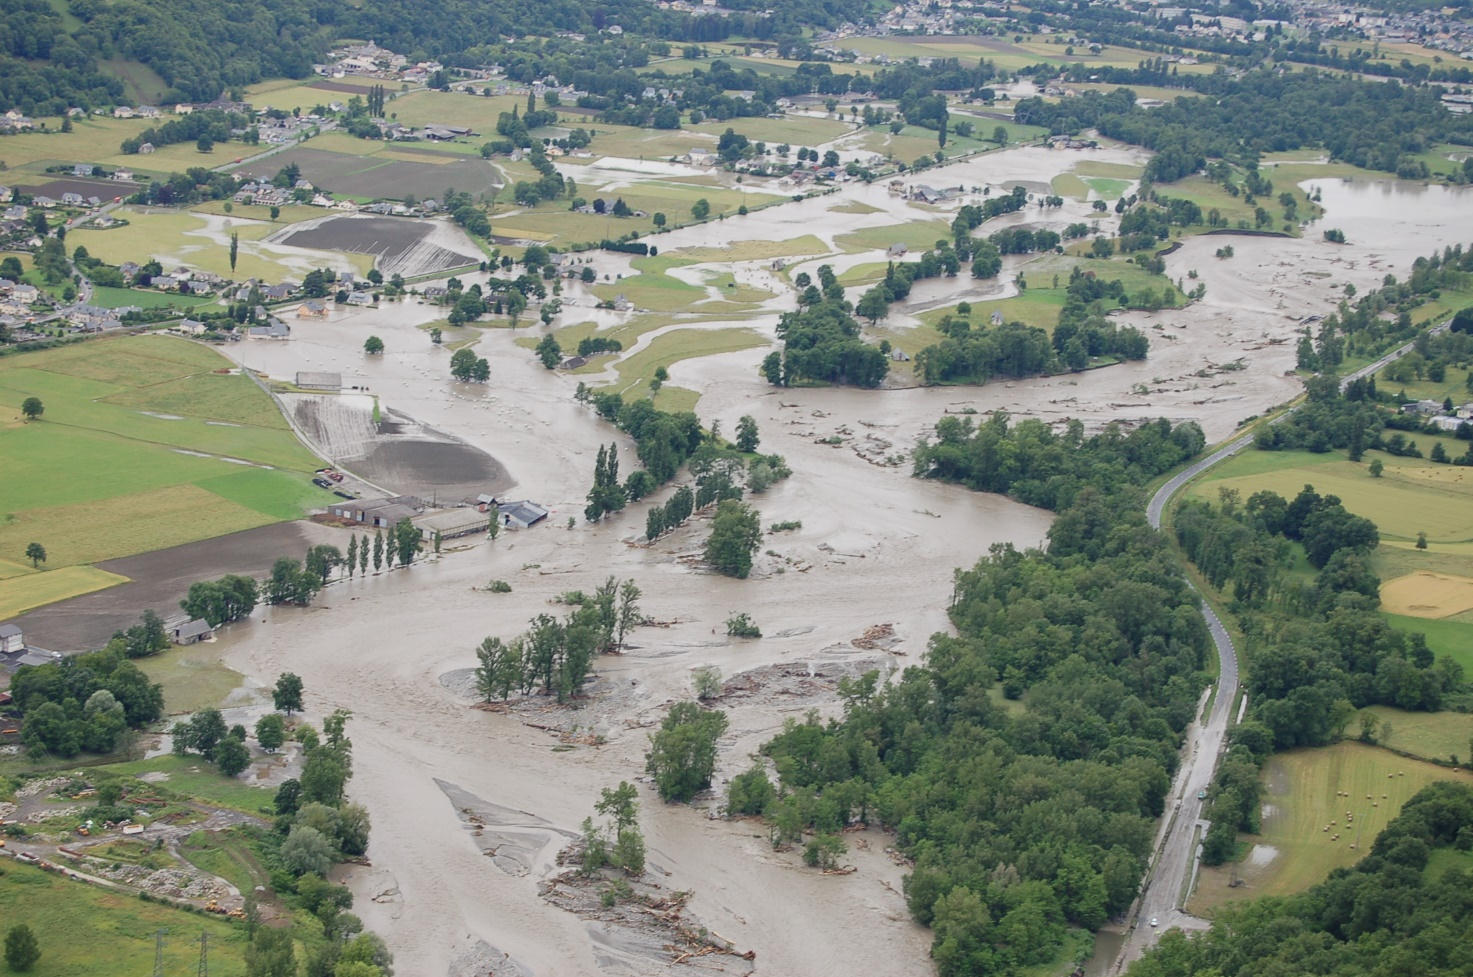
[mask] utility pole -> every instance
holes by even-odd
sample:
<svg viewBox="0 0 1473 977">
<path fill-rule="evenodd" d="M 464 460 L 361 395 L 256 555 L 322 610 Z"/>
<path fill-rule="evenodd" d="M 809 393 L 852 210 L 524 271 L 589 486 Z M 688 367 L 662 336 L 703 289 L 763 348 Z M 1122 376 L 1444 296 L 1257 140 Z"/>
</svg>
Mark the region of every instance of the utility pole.
<svg viewBox="0 0 1473 977">
<path fill-rule="evenodd" d="M 153 973 L 153 977 L 164 977 L 164 972 L 163 951 L 165 930 L 161 929 L 156 931 L 156 953 Z"/>
<path fill-rule="evenodd" d="M 208 977 L 207 949 L 208 943 L 208 931 L 202 931 L 200 939 L 200 954 L 198 972 L 198 977 Z"/>
</svg>

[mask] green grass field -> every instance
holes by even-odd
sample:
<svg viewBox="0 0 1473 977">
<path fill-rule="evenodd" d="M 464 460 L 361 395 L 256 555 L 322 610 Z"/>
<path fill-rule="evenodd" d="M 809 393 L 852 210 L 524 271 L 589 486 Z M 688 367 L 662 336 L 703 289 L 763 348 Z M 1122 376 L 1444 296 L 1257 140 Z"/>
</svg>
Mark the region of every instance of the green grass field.
<svg viewBox="0 0 1473 977">
<path fill-rule="evenodd" d="M 902 244 L 912 251 L 920 252 L 934 247 L 938 240 L 950 240 L 951 235 L 949 225 L 942 220 L 929 221 L 917 221 L 900 224 L 866 228 L 835 236 L 835 244 L 848 253 L 858 253 L 870 250 L 884 250 L 895 244 Z"/>
<path fill-rule="evenodd" d="M 242 892 L 250 892 L 256 885 L 270 886 L 269 874 L 259 862 L 249 836 L 240 828 L 221 831 L 197 831 L 185 838 L 179 845 L 180 853 L 192 864 L 201 870 L 225 879 Z"/>
<path fill-rule="evenodd" d="M 703 133 L 713 138 L 719 138 L 728 128 L 754 142 L 765 141 L 771 148 L 785 143 L 795 147 L 817 147 L 853 130 L 853 126 L 836 120 L 801 117 L 774 119 L 763 117 L 731 118 L 723 122 L 708 122 L 692 127 L 692 131 Z"/>
<path fill-rule="evenodd" d="M 1089 199 L 1091 188 L 1083 179 L 1073 173 L 1063 173 L 1054 177 L 1051 182 L 1052 193 L 1082 201 Z"/>
<path fill-rule="evenodd" d="M 1473 535 L 1473 478 L 1465 469 L 1409 458 L 1396 458 L 1377 452 L 1368 454 L 1365 464 L 1350 463 L 1342 451 L 1310 456 L 1305 453 L 1247 451 L 1214 469 L 1212 477 L 1192 486 L 1191 494 L 1216 501 L 1219 487 L 1237 488 L 1243 498 L 1265 488 L 1291 499 L 1306 484 L 1313 484 L 1318 493 L 1338 495 L 1349 510 L 1375 521 L 1384 539 L 1414 540 L 1418 532 L 1426 532 L 1431 542 L 1469 540 Z M 1371 478 L 1366 469 L 1370 458 L 1382 459 L 1384 470 L 1382 478 Z"/>
<path fill-rule="evenodd" d="M 246 973 L 244 954 L 248 940 L 244 926 L 171 908 L 62 877 L 34 867 L 7 860 L 0 864 L 0 900 L 6 928 L 24 921 L 35 932 L 42 954 L 30 977 L 115 977 L 153 972 L 157 933 L 164 932 L 163 957 L 165 974 L 195 973 L 198 966 L 200 933 L 209 934 L 209 972 L 216 977 L 242 977 Z"/>
<path fill-rule="evenodd" d="M 200 709 L 219 705 L 242 684 L 242 676 L 222 663 L 215 644 L 200 643 L 195 645 L 171 647 L 158 655 L 138 660 L 137 664 L 151 680 L 162 685 L 167 709 L 170 715 L 192 713 Z"/>
<path fill-rule="evenodd" d="M 670 382 L 678 384 L 680 380 L 677 364 L 683 360 L 746 349 L 766 344 L 767 340 L 758 333 L 743 328 L 707 329 L 677 329 L 662 334 L 640 351 L 619 360 L 614 366 L 619 378 L 611 387 L 629 400 L 649 394 L 648 385 L 658 367 L 665 366 L 672 376 Z"/>
<path fill-rule="evenodd" d="M 645 212 L 645 217 L 614 218 L 611 214 L 588 214 L 569 211 L 567 199 L 549 202 L 530 209 L 503 202 L 491 216 L 494 235 L 563 245 L 618 237 L 629 232 L 647 234 L 655 230 L 653 214 L 664 213 L 671 228 L 695 222 L 691 209 L 699 199 L 707 200 L 712 216 L 738 214 L 742 205 L 751 210 L 785 199 L 775 194 L 746 191 L 698 181 L 706 178 L 666 179 L 630 178 L 626 175 L 603 170 L 575 176 L 578 195 L 590 200 L 602 197 L 610 207 L 621 197 L 631 210 Z M 508 179 L 527 179 L 515 164 L 504 166 Z"/>
<path fill-rule="evenodd" d="M 1127 164 L 1082 160 L 1074 165 L 1069 171 L 1054 178 L 1052 185 L 1055 193 L 1086 201 L 1092 191 L 1100 199 L 1117 200 L 1131 184 L 1140 178 L 1143 168 Z"/>
<path fill-rule="evenodd" d="M 7 477 L 0 486 L 0 554 L 19 562 L 28 542 L 38 541 L 48 550 L 48 567 L 64 568 L 153 550 L 297 517 L 326 497 L 309 482 L 318 460 L 294 437 L 272 400 L 245 375 L 215 373 L 231 364 L 208 347 L 177 338 L 149 335 L 101 340 L 0 359 L 0 451 L 7 459 Z M 48 581 L 59 569 L 26 577 L 23 587 L 65 595 L 107 585 L 104 579 L 68 575 Z M 41 398 L 47 410 L 40 420 L 24 424 L 16 415 L 16 405 L 31 394 Z"/>
<path fill-rule="evenodd" d="M 1372 706 L 1363 711 L 1373 714 L 1382 724 L 1376 740 L 1390 748 L 1430 759 L 1447 760 L 1453 756 L 1466 761 L 1473 746 L 1473 714 L 1446 711 L 1433 713 L 1405 711 L 1385 706 Z"/>
<path fill-rule="evenodd" d="M 32 572 L 17 576 L 5 577 L 5 585 L 0 590 L 0 620 L 11 618 L 31 609 L 127 582 L 129 578 L 88 566 L 68 566 L 52 571 Z"/>
<path fill-rule="evenodd" d="M 1270 808 L 1259 835 L 1242 838 L 1249 844 L 1273 849 L 1273 858 L 1266 865 L 1254 863 L 1253 856 L 1239 865 L 1202 869 L 1196 892 L 1188 904 L 1189 911 L 1209 914 L 1213 908 L 1228 901 L 1295 893 L 1324 880 L 1332 870 L 1354 864 L 1367 854 L 1376 835 L 1399 813 L 1403 805 L 1422 787 L 1442 779 L 1473 783 L 1473 774 L 1408 759 L 1361 743 L 1343 742 L 1329 747 L 1280 753 L 1269 760 L 1262 774 L 1267 787 L 1263 803 Z M 1227 886 L 1234 872 L 1247 883 L 1237 889 Z M 1346 811 L 1353 813 L 1353 823 L 1347 824 Z"/>
<path fill-rule="evenodd" d="M 1015 70 L 1044 62 L 1058 66 L 1078 63 L 1087 66 L 1135 67 L 1142 59 L 1153 56 L 1140 50 L 1112 45 L 1103 46 L 1099 53 L 1093 53 L 1081 45 L 1070 46 L 1060 42 L 1059 37 L 1026 36 L 1022 43 L 992 37 L 922 36 L 846 37 L 831 44 L 837 48 L 852 50 L 872 56 L 882 54 L 894 58 L 937 58 L 986 59 L 1007 70 Z M 1181 66 L 1183 73 L 1210 73 L 1214 65 L 1204 64 Z"/>
<path fill-rule="evenodd" d="M 863 262 L 851 266 L 837 276 L 839 282 L 846 287 L 873 284 L 883 278 L 889 266 L 889 261 L 878 261 L 874 262 Z"/>
<path fill-rule="evenodd" d="M 665 256 L 696 262 L 720 261 L 733 262 L 788 257 L 823 255 L 829 250 L 818 237 L 811 235 L 805 235 L 799 238 L 776 241 L 751 240 L 734 242 L 729 247 L 687 247 L 661 253 Z"/>
<path fill-rule="evenodd" d="M 654 257 L 635 258 L 633 265 L 640 273 L 614 282 L 597 284 L 592 290 L 602 299 L 613 300 L 622 294 L 639 309 L 657 312 L 674 312 L 690 310 L 695 303 L 708 298 L 706 290 L 682 281 L 667 273 L 669 269 L 691 263 L 663 255 Z"/>
<path fill-rule="evenodd" d="M 1455 870 L 1463 872 L 1473 872 L 1473 851 L 1462 851 L 1452 848 L 1445 847 L 1432 850 L 1424 871 L 1424 878 L 1440 878 L 1447 870 Z"/>
<path fill-rule="evenodd" d="M 118 59 L 100 61 L 102 72 L 116 78 L 124 84 L 124 100 L 128 103 L 138 105 L 158 105 L 169 90 L 169 84 L 151 68 L 138 61 Z"/>
<path fill-rule="evenodd" d="M 173 308 L 183 314 L 198 307 L 217 304 L 219 299 L 209 296 L 189 296 L 176 293 L 164 293 L 152 290 L 99 286 L 94 288 L 90 304 L 105 308 L 118 308 L 128 306 L 135 306 L 148 310 L 163 308 Z"/>
<path fill-rule="evenodd" d="M 154 257 L 167 266 L 180 264 L 240 281 L 252 277 L 272 282 L 291 277 L 299 280 L 307 270 L 329 262 L 352 268 L 365 275 L 373 263 L 373 255 L 324 252 L 322 261 L 304 261 L 301 257 L 281 251 L 261 240 L 282 229 L 283 224 L 243 219 L 233 214 L 226 229 L 211 231 L 207 218 L 183 211 L 148 211 L 127 207 L 117 210 L 117 215 L 130 221 L 126 226 L 108 229 L 81 229 L 68 234 L 68 246 L 83 245 L 91 254 L 112 265 Z M 229 233 L 239 234 L 239 251 L 234 271 L 229 264 Z M 313 216 L 324 216 L 319 210 Z"/>
<path fill-rule="evenodd" d="M 1446 656 L 1457 662 L 1463 667 L 1465 674 L 1473 675 L 1473 621 L 1454 619 L 1437 620 L 1393 614 L 1383 614 L 1393 626 L 1407 631 L 1423 633 L 1429 647 L 1437 656 Z"/>
<path fill-rule="evenodd" d="M 260 814 L 271 807 L 275 789 L 251 786 L 245 778 L 252 776 L 250 768 L 238 777 L 227 778 L 206 761 L 197 756 L 185 757 L 163 755 L 147 759 L 110 764 L 95 768 L 100 772 L 134 778 L 143 774 L 166 775 L 166 779 L 149 782 L 148 788 L 161 789 L 179 797 L 190 798 L 212 805 L 251 814 Z"/>
<path fill-rule="evenodd" d="M 0 149 L 0 158 L 11 171 L 19 170 L 33 178 L 30 182 L 41 183 L 50 178 L 44 175 L 45 166 L 53 164 L 74 163 L 80 161 L 99 163 L 119 153 L 121 142 L 156 124 L 157 120 L 132 119 L 124 120 L 107 117 L 90 117 L 74 121 L 72 133 L 59 132 L 59 119 L 39 120 L 47 122 L 49 131 L 38 131 L 6 137 Z M 11 186 L 21 181 L 13 174 L 7 174 L 6 184 Z M 126 165 L 130 168 L 142 157 L 132 156 Z"/>
</svg>

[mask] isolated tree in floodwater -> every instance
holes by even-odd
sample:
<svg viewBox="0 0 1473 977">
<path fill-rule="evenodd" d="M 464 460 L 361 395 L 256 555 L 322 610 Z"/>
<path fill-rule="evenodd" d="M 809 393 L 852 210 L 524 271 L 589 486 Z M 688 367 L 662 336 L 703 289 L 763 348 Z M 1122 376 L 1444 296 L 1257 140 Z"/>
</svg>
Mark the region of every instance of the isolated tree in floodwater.
<svg viewBox="0 0 1473 977">
<path fill-rule="evenodd" d="M 762 531 L 758 513 L 751 507 L 732 498 L 720 502 L 712 524 L 712 530 L 705 545 L 704 558 L 718 573 L 745 579 L 752 568 L 752 556 L 761 543 Z"/>
<path fill-rule="evenodd" d="M 742 415 L 737 424 L 737 432 L 736 445 L 739 451 L 750 453 L 756 451 L 760 441 L 757 423 L 751 415 Z"/>
<path fill-rule="evenodd" d="M 279 676 L 273 691 L 273 702 L 274 708 L 290 716 L 294 711 L 301 711 L 303 707 L 303 684 L 301 678 L 294 673 L 286 672 Z"/>
<path fill-rule="evenodd" d="M 667 801 L 685 802 L 710 785 L 716 762 L 716 743 L 727 727 L 728 720 L 724 713 L 707 710 L 694 702 L 680 702 L 671 707 L 659 730 L 651 737 L 646 769 L 654 778 L 661 798 Z"/>
</svg>

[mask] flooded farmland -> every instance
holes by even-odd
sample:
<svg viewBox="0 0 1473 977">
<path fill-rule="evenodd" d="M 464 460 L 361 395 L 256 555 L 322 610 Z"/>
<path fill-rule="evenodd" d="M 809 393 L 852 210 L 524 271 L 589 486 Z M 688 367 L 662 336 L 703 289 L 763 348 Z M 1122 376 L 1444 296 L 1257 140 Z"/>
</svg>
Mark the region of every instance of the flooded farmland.
<svg viewBox="0 0 1473 977">
<path fill-rule="evenodd" d="M 1004 410 L 1051 420 L 1196 419 L 1215 441 L 1245 417 L 1295 396 L 1292 340 L 1305 317 L 1330 310 L 1347 283 L 1367 289 L 1460 232 L 1444 225 L 1449 203 L 1379 209 L 1339 198 L 1325 180 L 1325 225 L 1345 228 L 1349 244 L 1327 245 L 1312 227 L 1304 239 L 1234 237 L 1235 258 L 1213 257 L 1225 238 L 1194 238 L 1165 260 L 1172 280 L 1196 270 L 1207 298 L 1185 309 L 1122 315 L 1153 340 L 1147 361 L 1074 375 L 973 388 L 775 389 L 755 374 L 764 348 L 683 361 L 678 382 L 700 392 L 698 414 L 729 432 L 744 413 L 757 418 L 764 451 L 784 454 L 795 474 L 753 500 L 766 524 L 800 521 L 799 530 L 766 536 L 751 579 L 735 580 L 704 573 L 694 562 L 707 528 L 701 519 L 650 546 L 641 544 L 643 505 L 594 526 L 579 518 L 598 447 L 613 440 L 630 459 L 633 445 L 571 397 L 578 378 L 544 370 L 508 329 L 485 329 L 475 349 L 491 361 L 491 383 L 472 387 L 449 380 L 447 351 L 431 344 L 422 329 L 440 310 L 409 301 L 296 326 L 291 343 L 241 343 L 227 351 L 247 366 L 283 378 L 298 370 L 334 370 L 390 408 L 482 451 L 503 467 L 515 491 L 554 510 L 547 523 L 401 570 L 330 586 L 310 610 L 270 609 L 220 639 L 228 663 L 263 684 L 288 669 L 303 675 L 309 713 L 353 710 L 354 797 L 373 812 L 372 865 L 348 873 L 365 925 L 385 935 L 405 973 L 513 973 L 586 974 L 638 971 L 627 945 L 609 952 L 610 934 L 538 897 L 538 883 L 555 872 L 556 850 L 591 810 L 600 789 L 642 776 L 648 733 L 670 702 L 690 697 L 692 669 L 712 665 L 753 691 L 720 702 L 731 723 L 720 745 L 717 791 L 786 720 L 837 707 L 821 682 L 784 685 L 772 676 L 822 674 L 877 662 L 888 672 L 919 660 L 930 634 L 944 629 L 953 568 L 970 565 L 996 541 L 1037 546 L 1048 530 L 1050 514 L 1000 498 L 910 478 L 906 453 L 943 412 Z M 708 818 L 711 802 L 668 807 L 641 786 L 642 822 L 656 874 L 669 889 L 691 889 L 690 913 L 774 974 L 930 974 L 929 932 L 911 922 L 899 889 L 904 872 L 876 832 L 850 842 L 851 875 L 827 876 L 803 867 L 795 852 L 773 852 L 761 825 Z M 475 710 L 464 679 L 482 637 L 515 635 L 563 591 L 592 588 L 610 575 L 638 583 L 645 612 L 662 626 L 638 628 L 625 655 L 599 660 L 589 700 L 558 727 L 579 726 L 571 742 L 512 713 Z M 914 219 L 918 212 L 874 187 L 843 190 L 882 212 L 834 213 L 835 196 L 662 236 L 661 251 L 822 237 Z M 932 181 L 1007 179 L 1010 165 L 1033 180 L 1061 154 L 1021 149 L 938 170 Z M 769 337 L 792 295 L 779 292 L 753 313 L 695 328 L 745 326 Z M 494 813 L 510 847 L 493 851 L 467 828 L 466 807 Z M 767 638 L 729 640 L 722 624 L 734 612 L 750 612 Z M 739 281 L 765 282 L 767 260 L 724 262 Z M 854 643 L 875 625 L 891 626 L 896 639 L 878 652 Z M 370 332 L 385 340 L 385 355 L 365 358 L 360 347 Z M 580 318 L 592 302 L 576 285 L 566 297 Z M 484 591 L 492 578 L 510 583 L 510 594 Z"/>
</svg>

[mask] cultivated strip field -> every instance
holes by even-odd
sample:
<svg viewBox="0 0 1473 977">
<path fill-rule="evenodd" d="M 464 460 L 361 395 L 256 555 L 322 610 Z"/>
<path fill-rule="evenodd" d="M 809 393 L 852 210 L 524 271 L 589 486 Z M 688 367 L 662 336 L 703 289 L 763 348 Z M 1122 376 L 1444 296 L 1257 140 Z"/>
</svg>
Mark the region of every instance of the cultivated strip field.
<svg viewBox="0 0 1473 977">
<path fill-rule="evenodd" d="M 139 336 L 104 340 L 0 359 L 0 455 L 7 459 L 7 475 L 0 486 L 0 554 L 19 567 L 27 544 L 39 541 L 47 550 L 46 568 L 64 568 L 139 553 L 296 517 L 327 497 L 308 480 L 319 461 L 297 441 L 269 397 L 210 348 L 170 336 Z M 22 577 L 25 597 L 7 595 L 0 617 L 65 596 L 97 589 L 118 580 L 73 574 L 54 580 L 60 569 Z M 40 397 L 46 407 L 42 419 L 22 423 L 15 407 L 28 396 Z"/>
</svg>

